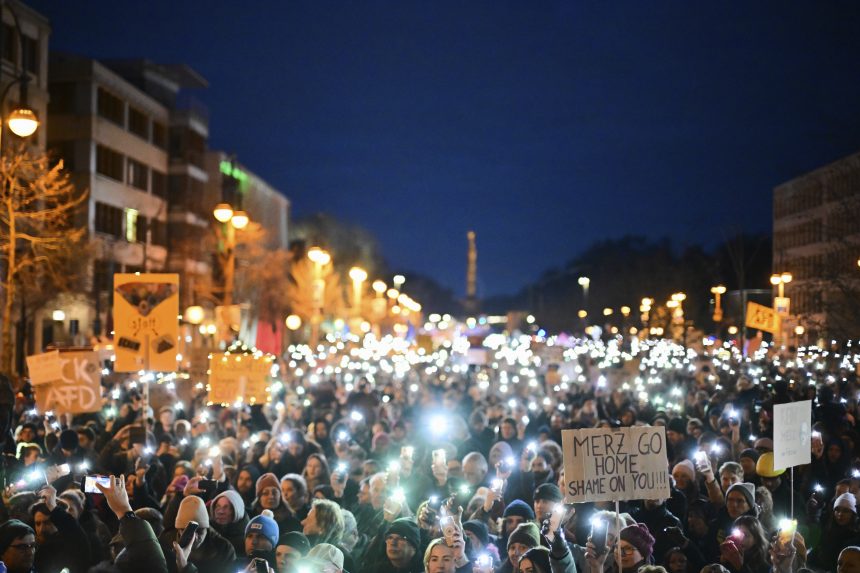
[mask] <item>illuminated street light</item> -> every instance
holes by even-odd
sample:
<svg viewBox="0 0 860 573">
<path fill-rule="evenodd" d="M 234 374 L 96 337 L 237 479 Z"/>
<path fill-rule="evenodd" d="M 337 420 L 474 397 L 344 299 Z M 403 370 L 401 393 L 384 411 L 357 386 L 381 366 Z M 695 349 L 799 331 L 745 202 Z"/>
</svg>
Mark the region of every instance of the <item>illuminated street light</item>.
<svg viewBox="0 0 860 573">
<path fill-rule="evenodd" d="M 350 269 L 348 274 L 353 283 L 353 316 L 355 324 L 353 326 L 358 327 L 361 321 L 361 309 L 362 289 L 364 281 L 366 281 L 368 275 L 366 271 L 359 267 L 355 266 Z"/>
<path fill-rule="evenodd" d="M 386 291 L 387 287 L 384 281 L 379 280 L 375 280 L 372 284 L 373 290 L 379 295 L 383 295 Z"/>
<path fill-rule="evenodd" d="M 250 221 L 249 217 L 245 211 L 235 211 L 230 221 L 232 226 L 238 230 L 242 230 L 246 228 Z"/>
<path fill-rule="evenodd" d="M 216 220 L 222 223 L 227 223 L 232 218 L 233 214 L 233 209 L 229 204 L 225 203 L 219 203 L 212 212 Z"/>
<path fill-rule="evenodd" d="M 219 241 L 219 256 L 224 274 L 224 295 L 222 301 L 223 306 L 232 305 L 234 279 L 235 271 L 235 254 L 236 240 L 235 231 L 245 229 L 250 221 L 249 216 L 245 212 L 240 210 L 234 211 L 230 204 L 220 202 L 213 210 L 213 216 L 221 225 L 215 227 L 219 238 L 223 240 L 223 250 Z"/>
<path fill-rule="evenodd" d="M 20 107 L 12 112 L 9 117 L 7 123 L 11 131 L 20 137 L 30 137 L 36 130 L 40 124 L 34 111 L 28 107 Z"/>
<path fill-rule="evenodd" d="M 292 331 L 295 331 L 302 327 L 302 321 L 300 316 L 294 314 L 290 314 L 286 319 L 285 324 L 288 329 Z"/>
<path fill-rule="evenodd" d="M 315 348 L 319 339 L 319 329 L 322 318 L 325 289 L 325 281 L 322 276 L 322 268 L 331 262 L 331 256 L 327 251 L 315 246 L 309 249 L 307 255 L 309 259 L 314 263 L 314 269 L 312 285 L 312 294 L 313 312 L 311 322 L 311 347 Z"/>
<path fill-rule="evenodd" d="M 184 315 L 185 320 L 190 324 L 194 325 L 198 325 L 202 323 L 205 317 L 205 312 L 202 306 L 190 306 L 186 308 Z"/>
<path fill-rule="evenodd" d="M 726 292 L 726 287 L 722 285 L 718 285 L 710 289 L 711 293 L 715 295 L 715 307 L 713 317 L 714 322 L 718 322 L 722 321 L 723 316 L 723 312 L 721 306 L 721 295 Z"/>
<path fill-rule="evenodd" d="M 395 288 L 399 290 L 405 282 L 406 278 L 402 275 L 397 274 L 392 279 Z"/>
</svg>

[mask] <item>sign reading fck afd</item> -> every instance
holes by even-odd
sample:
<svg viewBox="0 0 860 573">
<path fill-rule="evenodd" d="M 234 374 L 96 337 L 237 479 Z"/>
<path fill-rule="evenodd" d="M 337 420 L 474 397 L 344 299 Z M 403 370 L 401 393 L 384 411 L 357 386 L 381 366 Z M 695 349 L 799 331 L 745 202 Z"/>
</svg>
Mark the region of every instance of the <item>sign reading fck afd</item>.
<svg viewBox="0 0 860 573">
<path fill-rule="evenodd" d="M 562 433 L 565 475 L 565 497 L 567 503 L 579 503 L 587 501 L 617 501 L 633 499 L 664 499 L 670 497 L 665 431 L 664 427 L 633 427 L 635 428 L 566 430 Z"/>
</svg>

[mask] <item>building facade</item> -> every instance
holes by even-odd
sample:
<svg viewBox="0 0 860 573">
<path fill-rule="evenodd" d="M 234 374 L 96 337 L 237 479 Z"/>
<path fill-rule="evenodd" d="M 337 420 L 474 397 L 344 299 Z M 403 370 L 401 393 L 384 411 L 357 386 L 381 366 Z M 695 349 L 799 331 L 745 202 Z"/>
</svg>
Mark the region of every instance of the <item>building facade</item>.
<svg viewBox="0 0 860 573">
<path fill-rule="evenodd" d="M 819 337 L 838 339 L 860 338 L 860 234 L 860 152 L 782 184 L 774 189 L 773 218 L 774 225 L 773 256 L 774 273 L 792 273 L 792 281 L 786 285 L 786 296 L 791 299 L 790 313 L 802 332 L 799 336 L 799 342 L 815 340 Z"/>
</svg>

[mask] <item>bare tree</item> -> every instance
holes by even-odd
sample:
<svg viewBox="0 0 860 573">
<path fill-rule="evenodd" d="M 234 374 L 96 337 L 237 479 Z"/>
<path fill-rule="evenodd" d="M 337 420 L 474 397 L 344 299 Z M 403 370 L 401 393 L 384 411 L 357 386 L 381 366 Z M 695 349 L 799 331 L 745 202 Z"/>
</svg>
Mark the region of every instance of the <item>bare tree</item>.
<svg viewBox="0 0 860 573">
<path fill-rule="evenodd" d="M 12 375 L 12 318 L 16 295 L 16 284 L 28 289 L 65 291 L 76 277 L 70 276 L 71 268 L 68 263 L 76 254 L 85 237 L 86 229 L 74 223 L 80 205 L 87 199 L 87 191 L 76 189 L 63 169 L 62 161 L 53 163 L 45 153 L 22 147 L 9 149 L 0 159 L 0 258 L 5 268 L 3 287 L 5 291 L 2 319 L 2 351 L 0 355 L 0 373 Z M 77 267 L 81 273 L 86 265 Z"/>
</svg>

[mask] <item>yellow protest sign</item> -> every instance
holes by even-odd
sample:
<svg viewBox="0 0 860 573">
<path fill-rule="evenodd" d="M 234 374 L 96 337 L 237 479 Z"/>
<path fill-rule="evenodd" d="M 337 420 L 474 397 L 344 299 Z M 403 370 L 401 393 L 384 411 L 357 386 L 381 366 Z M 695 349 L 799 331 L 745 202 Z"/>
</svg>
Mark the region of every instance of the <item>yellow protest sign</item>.
<svg viewBox="0 0 860 573">
<path fill-rule="evenodd" d="M 101 370 L 97 351 L 75 351 L 58 353 L 60 376 L 55 381 L 39 385 L 35 387 L 37 409 L 42 412 L 52 410 L 57 414 L 68 413 L 78 414 L 98 411 L 102 408 L 101 379 Z"/>
<path fill-rule="evenodd" d="M 177 369 L 178 316 L 179 312 L 178 299 L 179 278 L 177 274 L 135 274 L 114 274 L 114 313 L 116 358 L 115 372 L 135 372 L 141 370 L 171 372 Z"/>
<path fill-rule="evenodd" d="M 779 331 L 779 316 L 772 308 L 752 302 L 747 302 L 746 327 L 756 329 L 771 333 L 775 333 Z"/>
<path fill-rule="evenodd" d="M 269 386 L 267 380 L 271 370 L 273 359 L 268 356 L 258 356 L 234 354 L 213 353 L 209 363 L 209 401 L 215 404 L 232 404 L 240 399 L 246 403 L 265 403 L 269 397 Z"/>
<path fill-rule="evenodd" d="M 59 352 L 55 350 L 45 353 L 29 356 L 26 359 L 28 374 L 32 385 L 36 386 L 60 380 L 61 376 L 61 365 Z"/>
</svg>

